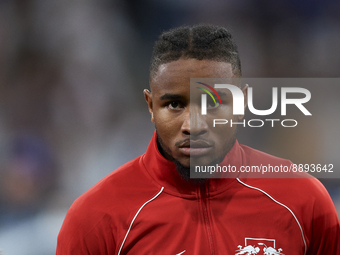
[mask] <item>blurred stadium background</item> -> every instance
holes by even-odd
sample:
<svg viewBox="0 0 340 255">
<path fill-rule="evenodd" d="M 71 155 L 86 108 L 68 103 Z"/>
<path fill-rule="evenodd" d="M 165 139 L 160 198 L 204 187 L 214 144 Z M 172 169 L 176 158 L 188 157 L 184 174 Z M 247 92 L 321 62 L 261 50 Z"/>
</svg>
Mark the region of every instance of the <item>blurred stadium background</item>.
<svg viewBox="0 0 340 255">
<path fill-rule="evenodd" d="M 154 131 L 141 90 L 148 87 L 148 70 L 153 43 L 162 31 L 184 24 L 207 23 L 225 26 L 230 29 L 239 47 L 244 77 L 339 77 L 340 61 L 340 1 L 334 0 L 315 1 L 225 0 L 167 0 L 163 1 L 149 0 L 86 0 L 82 1 L 70 0 L 0 0 L 0 249 L 2 255 L 51 255 L 55 253 L 57 235 L 67 210 L 74 200 L 99 180 L 119 166 L 144 152 Z M 240 133 L 240 141 L 255 148 L 300 162 L 306 162 L 310 159 L 331 160 L 337 170 L 340 166 L 339 147 L 339 100 L 340 86 L 332 90 L 332 98 L 320 91 L 318 95 L 326 105 L 327 113 L 318 120 L 322 125 L 311 125 L 309 129 L 290 137 L 271 132 L 266 129 Z M 340 212 L 340 180 L 322 179 Z"/>
</svg>

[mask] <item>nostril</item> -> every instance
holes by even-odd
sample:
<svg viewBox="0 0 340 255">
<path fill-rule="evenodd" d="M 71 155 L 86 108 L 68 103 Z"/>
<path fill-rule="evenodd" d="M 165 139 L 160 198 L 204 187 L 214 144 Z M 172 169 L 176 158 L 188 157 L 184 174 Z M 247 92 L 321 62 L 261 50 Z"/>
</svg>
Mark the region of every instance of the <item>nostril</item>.
<svg viewBox="0 0 340 255">
<path fill-rule="evenodd" d="M 183 134 L 188 135 L 190 135 L 190 132 L 186 130 L 185 131 L 184 129 Z"/>
<path fill-rule="evenodd" d="M 190 137 L 198 137 L 203 135 L 207 133 L 207 130 L 201 129 L 199 130 L 192 130 L 189 132 L 187 133 L 190 135 L 192 136 Z"/>
<path fill-rule="evenodd" d="M 199 136 L 204 134 L 208 132 L 205 130 L 201 130 L 196 134 L 195 135 Z M 193 133 L 192 135 L 194 135 Z"/>
<path fill-rule="evenodd" d="M 203 135 L 203 134 L 207 133 L 207 130 L 201 130 L 198 135 Z"/>
</svg>

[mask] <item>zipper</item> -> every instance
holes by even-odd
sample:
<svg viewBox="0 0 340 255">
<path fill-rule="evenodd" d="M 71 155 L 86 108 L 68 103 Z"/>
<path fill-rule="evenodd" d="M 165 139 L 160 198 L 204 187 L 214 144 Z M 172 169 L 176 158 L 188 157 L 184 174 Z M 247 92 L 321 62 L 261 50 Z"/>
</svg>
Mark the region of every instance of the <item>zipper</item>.
<svg viewBox="0 0 340 255">
<path fill-rule="evenodd" d="M 209 217 L 208 212 L 207 199 L 207 195 L 208 189 L 205 183 L 204 185 L 200 185 L 199 190 L 199 195 L 201 207 L 203 215 L 203 219 L 206 230 L 208 237 L 209 245 L 211 253 L 211 255 L 215 255 L 214 248 L 211 223 Z"/>
</svg>

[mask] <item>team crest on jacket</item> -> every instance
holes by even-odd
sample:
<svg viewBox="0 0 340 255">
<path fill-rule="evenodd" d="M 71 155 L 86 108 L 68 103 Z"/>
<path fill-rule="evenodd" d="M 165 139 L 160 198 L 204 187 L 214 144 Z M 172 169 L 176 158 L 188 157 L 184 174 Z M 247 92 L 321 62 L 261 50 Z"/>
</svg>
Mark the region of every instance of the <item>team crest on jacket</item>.
<svg viewBox="0 0 340 255">
<path fill-rule="evenodd" d="M 276 249 L 276 243 L 275 239 L 255 238 L 245 238 L 245 242 L 244 247 L 242 245 L 238 245 L 238 249 L 236 251 L 235 255 L 251 255 L 255 254 L 272 255 L 283 255 L 285 254 L 281 253 L 282 249 L 280 248 Z"/>
</svg>

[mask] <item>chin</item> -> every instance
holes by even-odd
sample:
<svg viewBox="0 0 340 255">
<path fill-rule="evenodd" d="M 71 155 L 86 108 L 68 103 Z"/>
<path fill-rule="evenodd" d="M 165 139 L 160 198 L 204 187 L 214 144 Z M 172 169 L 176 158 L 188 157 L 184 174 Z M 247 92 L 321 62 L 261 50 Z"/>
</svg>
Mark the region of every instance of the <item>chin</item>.
<svg viewBox="0 0 340 255">
<path fill-rule="evenodd" d="M 200 165 L 198 166 L 210 165 L 215 162 L 218 161 L 217 163 L 221 162 L 220 157 L 216 157 L 216 155 L 207 155 L 209 156 L 192 157 L 191 156 L 189 164 L 188 166 L 193 165 L 195 166 Z"/>
<path fill-rule="evenodd" d="M 179 162 L 177 163 L 184 167 L 189 168 L 190 166 L 190 162 L 191 162 L 190 158 L 182 160 L 180 159 L 174 159 L 173 161 Z"/>
</svg>

